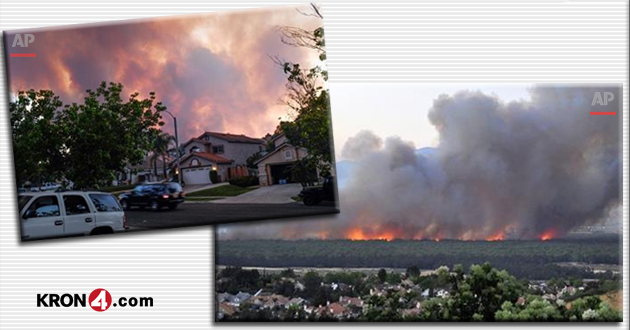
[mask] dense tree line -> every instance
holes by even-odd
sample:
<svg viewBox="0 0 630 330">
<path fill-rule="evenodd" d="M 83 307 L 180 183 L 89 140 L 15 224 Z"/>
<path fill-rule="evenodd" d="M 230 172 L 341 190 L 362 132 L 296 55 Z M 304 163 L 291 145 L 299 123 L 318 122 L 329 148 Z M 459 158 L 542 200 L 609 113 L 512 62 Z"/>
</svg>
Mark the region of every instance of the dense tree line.
<svg viewBox="0 0 630 330">
<path fill-rule="evenodd" d="M 518 278 L 536 279 L 563 278 L 573 277 L 581 278 L 594 276 L 586 269 L 557 266 L 557 262 L 574 262 L 612 264 L 620 264 L 620 241 L 618 238 L 580 240 L 524 241 L 475 242 L 465 241 L 412 241 L 398 240 L 394 241 L 302 240 L 295 241 L 279 240 L 218 241 L 216 259 L 218 264 L 225 265 L 268 267 L 353 267 L 400 268 L 404 269 L 414 266 L 420 269 L 434 269 L 443 265 L 461 264 L 465 267 L 485 262 L 489 262 L 501 269 L 505 269 Z"/>
</svg>

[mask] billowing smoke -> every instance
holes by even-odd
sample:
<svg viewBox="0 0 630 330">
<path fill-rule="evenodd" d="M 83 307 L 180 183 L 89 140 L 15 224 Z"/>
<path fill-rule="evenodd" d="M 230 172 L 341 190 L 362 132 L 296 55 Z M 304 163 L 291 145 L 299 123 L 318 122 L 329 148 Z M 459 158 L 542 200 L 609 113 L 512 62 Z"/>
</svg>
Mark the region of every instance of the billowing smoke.
<svg viewBox="0 0 630 330">
<path fill-rule="evenodd" d="M 374 134 L 370 131 L 361 131 L 354 136 L 349 138 L 346 142 L 342 149 L 342 158 L 353 161 L 357 161 L 364 156 L 374 151 L 380 150 L 383 145 L 383 140 L 379 137 Z"/>
<path fill-rule="evenodd" d="M 531 89 L 531 100 L 505 103 L 496 97 L 470 91 L 462 91 L 452 96 L 442 95 L 435 100 L 428 119 L 437 128 L 440 138 L 437 148 L 416 149 L 413 144 L 397 138 L 386 138 L 381 147 L 380 138 L 366 131 L 349 140 L 344 149 L 355 161 L 346 185 L 340 190 L 341 215 L 334 217 L 242 225 L 222 226 L 219 230 L 219 238 L 301 238 L 404 239 L 545 239 L 564 235 L 574 228 L 606 220 L 620 205 L 621 156 L 619 118 L 621 91 L 618 87 L 576 87 L 566 88 L 536 87 Z M 613 92 L 616 98 L 606 105 L 592 104 L 596 92 Z M 613 116 L 590 115 L 600 111 L 619 112 Z"/>
<path fill-rule="evenodd" d="M 66 104 L 83 101 L 87 89 L 95 90 L 102 81 L 121 82 L 125 87 L 123 97 L 137 91 L 143 99 L 153 90 L 156 96 L 178 119 L 180 141 L 183 142 L 206 131 L 226 132 L 260 137 L 274 130 L 278 124 L 278 117 L 287 116 L 287 109 L 278 101 L 286 92 L 286 74 L 268 56 L 274 56 L 309 67 L 319 55 L 316 51 L 303 47 L 291 47 L 282 42 L 277 26 L 289 26 L 312 30 L 322 25 L 322 20 L 299 13 L 309 11 L 309 4 L 295 6 L 180 16 L 87 25 L 74 25 L 52 28 L 8 31 L 5 37 L 5 48 L 8 53 L 21 53 L 25 51 L 18 45 L 11 47 L 16 33 L 33 33 L 36 41 L 28 47 L 28 52 L 37 54 L 37 58 L 7 58 L 10 92 L 14 94 L 21 90 L 36 89 L 52 89 Z M 165 131 L 174 134 L 172 119 L 165 114 Z"/>
</svg>

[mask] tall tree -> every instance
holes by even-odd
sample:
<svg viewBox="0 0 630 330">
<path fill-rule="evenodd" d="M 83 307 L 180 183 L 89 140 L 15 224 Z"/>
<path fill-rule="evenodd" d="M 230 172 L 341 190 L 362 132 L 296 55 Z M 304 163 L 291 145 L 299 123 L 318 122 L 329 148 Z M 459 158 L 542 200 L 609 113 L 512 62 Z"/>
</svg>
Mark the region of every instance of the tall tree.
<svg viewBox="0 0 630 330">
<path fill-rule="evenodd" d="M 153 138 L 159 133 L 159 127 L 164 125 L 159 112 L 167 108 L 159 102 L 155 103 L 155 93 L 151 92 L 149 99 L 139 99 L 137 92 L 130 95 L 126 103 L 122 98 L 123 85 L 119 83 L 110 83 L 102 82 L 95 92 L 89 89 L 82 105 L 74 104 L 66 108 L 60 119 L 60 127 L 64 130 L 64 134 L 67 138 L 66 146 L 70 151 L 66 157 L 67 173 L 78 187 L 97 187 L 109 184 L 117 172 L 121 171 L 128 164 L 134 165 L 142 162 L 147 152 L 152 149 Z"/>
<path fill-rule="evenodd" d="M 169 134 L 165 132 L 158 132 L 153 140 L 153 147 L 151 159 L 154 165 L 155 173 L 157 177 L 157 161 L 161 156 L 162 160 L 163 177 L 166 178 L 167 175 L 166 170 L 166 157 L 171 150 L 172 150 L 171 145 L 175 142 L 175 138 Z"/>
<path fill-rule="evenodd" d="M 329 92 L 325 86 L 328 76 L 327 72 L 319 66 L 305 69 L 300 64 L 282 60 L 274 56 L 274 61 L 281 66 L 287 77 L 287 93 L 284 98 L 284 103 L 290 108 L 292 121 L 280 122 L 280 128 L 292 145 L 308 149 L 308 155 L 304 161 L 311 168 L 318 167 L 323 176 L 329 175 L 332 161 L 332 142 L 330 105 Z M 279 28 L 282 42 L 288 45 L 313 49 L 317 51 L 322 62 L 326 59 L 324 32 L 323 27 L 319 27 L 312 31 L 294 27 L 283 26 Z M 317 5 L 311 4 L 312 12 L 303 14 L 322 19 L 321 11 Z"/>
</svg>

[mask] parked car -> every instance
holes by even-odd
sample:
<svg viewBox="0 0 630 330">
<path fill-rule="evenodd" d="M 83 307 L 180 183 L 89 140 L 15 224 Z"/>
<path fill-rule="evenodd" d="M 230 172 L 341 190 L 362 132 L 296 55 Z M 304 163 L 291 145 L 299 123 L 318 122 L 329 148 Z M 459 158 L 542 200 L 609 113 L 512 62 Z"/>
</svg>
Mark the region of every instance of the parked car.
<svg viewBox="0 0 630 330">
<path fill-rule="evenodd" d="M 56 183 L 48 182 L 47 183 L 43 183 L 39 188 L 39 191 L 45 191 L 56 190 L 61 187 L 61 185 Z"/>
<path fill-rule="evenodd" d="M 18 195 L 18 207 L 21 225 L 21 234 L 22 240 L 29 240 L 52 237 L 62 237 L 92 235 L 109 234 L 126 230 L 126 217 L 121 206 L 112 194 L 96 191 L 46 191 L 44 192 L 26 192 Z"/>
<path fill-rule="evenodd" d="M 144 184 L 136 186 L 131 192 L 121 194 L 118 199 L 124 210 L 128 210 L 132 207 L 136 206 L 142 208 L 149 207 L 154 211 L 158 211 L 163 207 L 167 207 L 172 210 L 177 208 L 178 204 L 184 202 L 185 195 L 182 188 L 178 183 L 172 182 L 168 182 L 166 183 L 160 183 Z"/>
<path fill-rule="evenodd" d="M 322 187 L 316 187 L 304 188 L 298 195 L 302 200 L 305 205 L 310 206 L 317 205 L 323 201 L 335 201 L 335 180 L 332 176 L 326 178 L 323 183 Z"/>
</svg>

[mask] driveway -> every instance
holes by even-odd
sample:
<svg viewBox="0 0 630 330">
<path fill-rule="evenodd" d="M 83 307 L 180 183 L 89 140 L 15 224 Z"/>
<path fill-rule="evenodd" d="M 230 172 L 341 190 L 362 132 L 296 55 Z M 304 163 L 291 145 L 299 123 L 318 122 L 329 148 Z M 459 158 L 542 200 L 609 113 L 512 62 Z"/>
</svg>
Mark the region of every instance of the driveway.
<svg viewBox="0 0 630 330">
<path fill-rule="evenodd" d="M 282 185 L 264 186 L 247 193 L 236 196 L 214 201 L 211 203 L 230 204 L 280 204 L 293 203 L 295 202 L 291 197 L 297 196 L 302 189 L 301 184 L 286 184 Z"/>
</svg>

